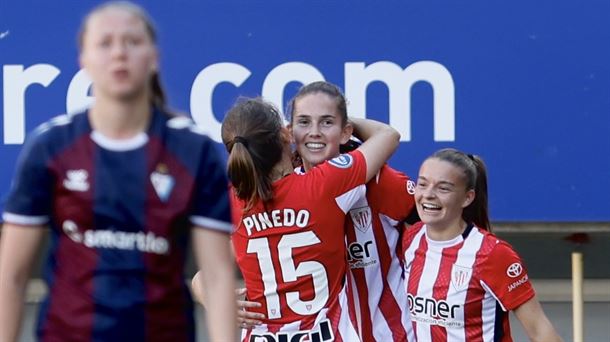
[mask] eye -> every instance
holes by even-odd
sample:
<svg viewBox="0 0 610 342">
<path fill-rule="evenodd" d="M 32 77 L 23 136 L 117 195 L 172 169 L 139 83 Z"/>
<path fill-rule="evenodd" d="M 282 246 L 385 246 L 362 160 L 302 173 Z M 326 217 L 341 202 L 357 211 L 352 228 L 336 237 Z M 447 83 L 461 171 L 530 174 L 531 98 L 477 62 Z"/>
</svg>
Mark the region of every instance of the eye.
<svg viewBox="0 0 610 342">
<path fill-rule="evenodd" d="M 322 121 L 322 125 L 328 127 L 328 126 L 332 126 L 334 125 L 334 121 L 331 119 L 326 119 Z"/>
<path fill-rule="evenodd" d="M 297 119 L 297 125 L 302 126 L 306 126 L 308 125 L 310 121 L 308 119 L 304 119 L 304 118 L 302 119 Z"/>
</svg>

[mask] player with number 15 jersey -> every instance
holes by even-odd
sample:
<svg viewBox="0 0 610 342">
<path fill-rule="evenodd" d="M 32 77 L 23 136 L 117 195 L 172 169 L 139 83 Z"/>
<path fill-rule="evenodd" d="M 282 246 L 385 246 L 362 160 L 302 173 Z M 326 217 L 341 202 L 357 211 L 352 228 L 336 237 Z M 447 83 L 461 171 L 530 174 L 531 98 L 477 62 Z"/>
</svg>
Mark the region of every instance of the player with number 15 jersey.
<svg viewBox="0 0 610 342">
<path fill-rule="evenodd" d="M 347 311 L 347 299 L 345 291 L 347 265 L 345 260 L 344 227 L 345 214 L 364 193 L 365 171 L 365 160 L 358 151 L 342 155 L 315 168 L 306 174 L 290 174 L 274 183 L 274 200 L 265 207 L 260 203 L 244 213 L 244 202 L 233 196 L 233 221 L 237 224 L 232 239 L 238 264 L 244 277 L 248 299 L 263 304 L 258 310 L 267 316 L 264 324 L 246 331 L 244 341 L 252 341 L 270 335 L 277 341 L 283 333 L 289 342 L 295 335 L 309 336 L 309 340 L 326 341 L 353 341 L 358 339 L 356 331 Z"/>
</svg>

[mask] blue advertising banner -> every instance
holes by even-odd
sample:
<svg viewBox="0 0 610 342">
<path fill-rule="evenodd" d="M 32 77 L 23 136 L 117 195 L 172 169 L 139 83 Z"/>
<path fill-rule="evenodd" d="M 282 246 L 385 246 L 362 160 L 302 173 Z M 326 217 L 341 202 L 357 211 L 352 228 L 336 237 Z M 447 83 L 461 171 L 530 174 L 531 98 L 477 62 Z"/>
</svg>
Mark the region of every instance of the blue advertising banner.
<svg viewBox="0 0 610 342">
<path fill-rule="evenodd" d="M 258 1 L 234 0 L 212 1 L 140 1 L 151 14 L 158 26 L 162 65 L 160 71 L 173 107 L 191 114 L 198 124 L 218 141 L 221 117 L 238 96 L 264 96 L 282 108 L 302 83 L 325 79 L 342 86 L 348 99 L 350 115 L 372 118 L 390 123 L 402 133 L 402 143 L 390 164 L 415 178 L 421 161 L 438 148 L 453 147 L 481 155 L 488 165 L 491 215 L 494 221 L 527 222 L 610 222 L 610 2 L 569 0 L 528 2 L 450 1 Z M 0 101 L 2 110 L 0 136 L 0 194 L 6 198 L 16 159 L 27 133 L 41 123 L 61 113 L 78 111 L 90 103 L 89 80 L 79 68 L 76 36 L 82 17 L 99 1 L 64 1 L 7 0 L 0 2 Z"/>
</svg>

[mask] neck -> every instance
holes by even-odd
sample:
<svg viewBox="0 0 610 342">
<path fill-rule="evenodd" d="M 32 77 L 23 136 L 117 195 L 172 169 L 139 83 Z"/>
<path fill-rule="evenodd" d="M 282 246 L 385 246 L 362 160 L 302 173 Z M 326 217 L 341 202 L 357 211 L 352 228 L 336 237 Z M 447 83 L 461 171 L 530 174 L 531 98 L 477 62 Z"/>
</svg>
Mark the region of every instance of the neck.
<svg viewBox="0 0 610 342">
<path fill-rule="evenodd" d="M 129 101 L 105 100 L 99 97 L 89 111 L 89 118 L 93 129 L 110 138 L 117 139 L 125 139 L 130 138 L 146 130 L 151 118 L 151 108 L 147 97 L 136 98 Z"/>
<path fill-rule="evenodd" d="M 436 241 L 446 241 L 451 240 L 462 234 L 465 230 L 468 224 L 462 219 L 460 218 L 454 222 L 447 227 L 439 227 L 434 225 L 426 224 L 426 231 L 429 238 Z"/>
<path fill-rule="evenodd" d="M 289 149 L 285 149 L 282 155 L 282 159 L 274 167 L 271 174 L 272 181 L 276 181 L 284 177 L 293 173 L 294 169 L 292 163 L 292 157 Z"/>
</svg>

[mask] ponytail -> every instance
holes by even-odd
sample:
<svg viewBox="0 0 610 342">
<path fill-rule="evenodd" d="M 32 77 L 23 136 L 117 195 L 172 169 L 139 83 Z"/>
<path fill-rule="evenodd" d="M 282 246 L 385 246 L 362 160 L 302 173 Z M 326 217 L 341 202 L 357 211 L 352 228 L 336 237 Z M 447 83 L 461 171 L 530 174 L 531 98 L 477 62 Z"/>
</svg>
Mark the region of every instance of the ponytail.
<svg viewBox="0 0 610 342">
<path fill-rule="evenodd" d="M 237 197 L 246 202 L 245 211 L 250 210 L 260 199 L 264 203 L 271 201 L 273 197 L 272 169 L 281 160 L 284 144 L 281 134 L 282 122 L 279 112 L 270 104 L 260 99 L 240 99 L 229 111 L 222 123 L 222 139 L 229 153 L 228 164 L 228 175 L 234 187 Z"/>
</svg>

